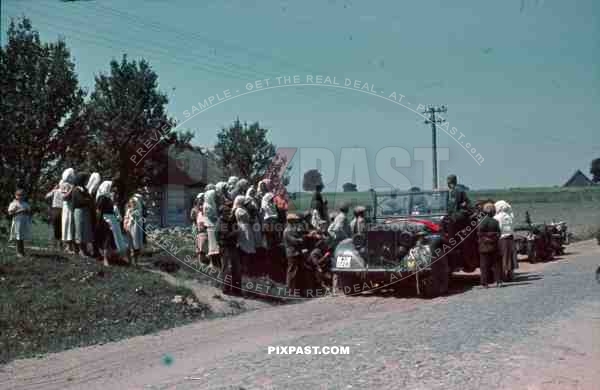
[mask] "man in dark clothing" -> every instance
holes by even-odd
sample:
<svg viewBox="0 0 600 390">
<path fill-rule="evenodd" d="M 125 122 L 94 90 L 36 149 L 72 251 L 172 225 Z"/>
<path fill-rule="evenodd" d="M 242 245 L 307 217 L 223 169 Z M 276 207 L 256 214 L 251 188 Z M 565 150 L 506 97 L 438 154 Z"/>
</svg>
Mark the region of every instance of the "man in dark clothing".
<svg viewBox="0 0 600 390">
<path fill-rule="evenodd" d="M 219 244 L 222 249 L 221 270 L 224 278 L 223 283 L 222 290 L 224 294 L 238 296 L 242 295 L 241 285 L 242 279 L 241 267 L 238 248 L 238 236 L 239 232 L 233 211 L 231 201 L 226 201 L 223 205 L 220 212 L 221 216 L 218 233 Z"/>
<path fill-rule="evenodd" d="M 320 219 L 324 221 L 329 221 L 329 218 L 327 210 L 327 200 L 324 200 L 322 194 L 323 186 L 324 185 L 320 184 L 316 186 L 314 195 L 313 196 L 311 204 L 311 209 L 317 210 Z"/>
<path fill-rule="evenodd" d="M 484 288 L 488 288 L 488 277 L 490 268 L 493 268 L 494 279 L 499 287 L 502 283 L 502 267 L 498 244 L 501 233 L 500 227 L 498 221 L 493 218 L 495 211 L 493 203 L 487 203 L 483 210 L 486 215 L 478 226 L 481 284 Z"/>
<path fill-rule="evenodd" d="M 287 261 L 287 267 L 286 282 L 290 295 L 297 297 L 299 291 L 295 291 L 300 289 L 300 296 L 304 295 L 302 280 L 303 276 L 302 267 L 304 260 L 302 251 L 305 247 L 306 230 L 302 218 L 296 214 L 290 213 L 287 217 L 287 225 L 283 234 L 283 239 Z"/>
<path fill-rule="evenodd" d="M 448 208 L 449 215 L 459 218 L 464 217 L 468 213 L 470 206 L 470 202 L 467 196 L 466 192 L 461 189 L 457 188 L 457 179 L 456 175 L 449 175 L 447 179 L 447 183 L 449 191 Z"/>
</svg>

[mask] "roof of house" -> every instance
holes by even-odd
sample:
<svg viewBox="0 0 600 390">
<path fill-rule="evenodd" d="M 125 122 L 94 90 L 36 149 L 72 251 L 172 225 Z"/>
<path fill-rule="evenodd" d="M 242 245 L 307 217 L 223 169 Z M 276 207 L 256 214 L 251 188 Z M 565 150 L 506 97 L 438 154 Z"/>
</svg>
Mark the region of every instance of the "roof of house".
<svg viewBox="0 0 600 390">
<path fill-rule="evenodd" d="M 167 175 L 164 179 L 162 184 L 167 184 L 191 186 L 200 184 L 204 185 L 209 182 L 216 180 L 222 176 L 221 171 L 214 157 L 210 152 L 206 153 L 201 152 L 192 148 L 178 149 L 171 147 L 168 152 L 168 164 Z"/>
<path fill-rule="evenodd" d="M 586 186 L 593 185 L 593 184 L 592 180 L 587 177 L 586 175 L 581 172 L 581 170 L 577 170 L 573 175 L 564 185 L 564 187 L 577 186 Z"/>
</svg>

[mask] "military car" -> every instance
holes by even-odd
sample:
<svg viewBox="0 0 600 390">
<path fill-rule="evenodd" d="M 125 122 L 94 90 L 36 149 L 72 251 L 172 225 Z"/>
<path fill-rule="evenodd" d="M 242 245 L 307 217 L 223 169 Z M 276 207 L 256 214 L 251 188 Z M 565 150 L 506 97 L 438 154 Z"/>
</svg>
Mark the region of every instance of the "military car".
<svg viewBox="0 0 600 390">
<path fill-rule="evenodd" d="M 334 288 L 350 295 L 403 281 L 415 283 L 417 291 L 421 296 L 433 297 L 447 293 L 451 271 L 462 268 L 464 261 L 460 260 L 465 251 L 458 250 L 452 253 L 447 230 L 452 223 L 448 218 L 448 191 L 411 192 L 405 193 L 371 191 L 371 212 L 368 216 L 368 231 L 365 237 L 358 235 L 339 243 L 332 258 L 331 271 L 334 276 Z M 480 261 L 477 257 L 476 262 L 475 269 Z"/>
</svg>

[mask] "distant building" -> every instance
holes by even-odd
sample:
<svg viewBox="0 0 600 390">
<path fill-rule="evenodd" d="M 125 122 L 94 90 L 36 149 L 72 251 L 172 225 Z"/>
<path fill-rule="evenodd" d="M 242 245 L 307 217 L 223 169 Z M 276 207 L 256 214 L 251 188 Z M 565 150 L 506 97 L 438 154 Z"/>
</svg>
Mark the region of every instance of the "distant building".
<svg viewBox="0 0 600 390">
<path fill-rule="evenodd" d="M 584 174 L 579 170 L 577 170 L 569 180 L 565 183 L 563 187 L 579 187 L 590 186 L 594 185 L 594 184 L 591 179 L 590 179 Z"/>
<path fill-rule="evenodd" d="M 172 146 L 168 152 L 168 169 L 162 177 L 159 185 L 149 189 L 150 197 L 147 207 L 149 212 L 148 223 L 162 227 L 185 226 L 190 224 L 188 215 L 196 195 L 210 182 L 215 183 L 222 179 L 222 173 L 213 154 L 209 150 L 201 151 L 195 148 L 176 149 Z"/>
</svg>

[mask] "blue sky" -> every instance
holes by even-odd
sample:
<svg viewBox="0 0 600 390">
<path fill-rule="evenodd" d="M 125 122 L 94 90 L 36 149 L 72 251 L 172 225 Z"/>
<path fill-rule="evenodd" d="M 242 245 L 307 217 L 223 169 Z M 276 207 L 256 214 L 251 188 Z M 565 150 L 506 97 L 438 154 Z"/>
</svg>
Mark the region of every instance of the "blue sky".
<svg viewBox="0 0 600 390">
<path fill-rule="evenodd" d="M 246 122 L 258 121 L 271 131 L 271 139 L 277 146 L 302 148 L 295 160 L 290 190 L 298 189 L 302 170 L 314 163 L 315 152 L 305 148 L 326 148 L 334 154 L 334 166 L 323 166 L 330 191 L 352 178 L 352 161 L 358 161 L 357 153 L 341 161 L 342 148 L 363 148 L 369 168 L 356 167 L 355 178 L 360 190 L 386 185 L 431 187 L 431 163 L 417 160 L 414 149 L 431 147 L 431 130 L 415 112 L 418 104 L 447 104 L 449 129 L 454 127 L 485 161 L 479 165 L 457 140 L 440 131 L 437 143 L 448 159 L 439 163 L 440 178 L 455 172 L 463 183 L 473 188 L 562 185 L 577 168 L 588 174 L 591 160 L 600 156 L 600 137 L 594 115 L 600 104 L 600 21 L 600 3 L 594 1 L 516 0 L 499 2 L 467 0 L 443 1 L 265 1 L 249 0 L 195 1 L 173 0 L 88 1 L 65 3 L 58 0 L 2 1 L 3 43 L 9 18 L 27 14 L 45 41 L 63 35 L 72 51 L 81 85 L 92 89 L 94 74 L 108 70 L 109 61 L 126 53 L 132 58 L 147 58 L 159 76 L 160 88 L 171 95 L 169 113 L 183 122 L 184 111 L 225 90 L 245 92 L 246 83 L 260 79 L 299 75 L 304 82 L 307 74 L 335 77 L 342 86 L 344 78 L 370 83 L 383 98 L 394 92 L 404 95 L 405 107 L 359 91 L 311 86 L 297 86 L 260 91 L 226 101 L 194 117 L 182 126 L 194 130 L 196 144 L 210 145 L 216 141 L 216 130 L 231 123 L 238 116 Z M 391 152 L 377 163 L 377 152 L 386 147 L 396 147 L 409 153 Z M 394 155 L 400 176 L 389 173 Z"/>
</svg>

